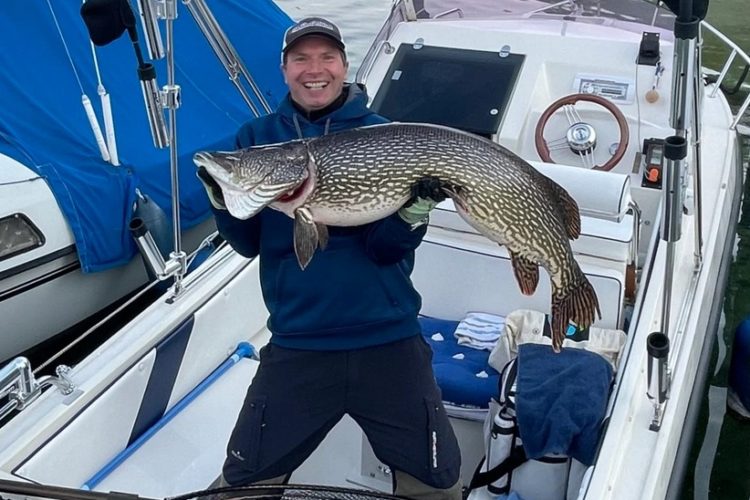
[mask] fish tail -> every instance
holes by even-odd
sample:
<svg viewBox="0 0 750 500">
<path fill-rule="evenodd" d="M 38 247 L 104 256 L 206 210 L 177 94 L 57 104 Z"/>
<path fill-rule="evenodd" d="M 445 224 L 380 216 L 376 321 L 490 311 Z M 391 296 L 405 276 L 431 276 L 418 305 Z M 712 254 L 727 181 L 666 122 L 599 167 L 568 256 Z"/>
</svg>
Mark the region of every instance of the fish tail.
<svg viewBox="0 0 750 500">
<path fill-rule="evenodd" d="M 595 313 L 601 319 L 601 313 L 597 296 L 593 287 L 581 270 L 576 264 L 574 284 L 566 289 L 553 294 L 552 305 L 552 345 L 555 352 L 560 352 L 567 328 L 571 322 L 580 328 L 587 328 L 595 321 Z"/>
</svg>

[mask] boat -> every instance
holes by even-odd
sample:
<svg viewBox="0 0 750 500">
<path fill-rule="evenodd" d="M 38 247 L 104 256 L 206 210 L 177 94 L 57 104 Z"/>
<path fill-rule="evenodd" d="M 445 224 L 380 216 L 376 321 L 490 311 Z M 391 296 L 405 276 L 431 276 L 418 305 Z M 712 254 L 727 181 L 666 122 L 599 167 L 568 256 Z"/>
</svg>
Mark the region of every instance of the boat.
<svg viewBox="0 0 750 500">
<path fill-rule="evenodd" d="M 750 365 L 750 319 L 744 318 L 736 328 L 732 345 L 732 351 L 726 401 L 727 408 L 740 418 L 746 420 L 750 419 L 750 380 L 747 376 Z"/>
<path fill-rule="evenodd" d="M 355 77 L 369 89 L 372 109 L 395 121 L 424 122 L 461 129 L 504 145 L 568 191 L 581 212 L 581 236 L 571 243 L 575 258 L 598 294 L 601 315 L 587 331 L 571 324 L 560 356 L 546 348 L 544 361 L 518 370 L 533 374 L 597 337 L 612 340 L 606 361 L 611 378 L 595 380 L 604 390 L 583 390 L 567 404 L 570 411 L 601 405 L 601 418 L 592 426 L 593 458 L 587 465 L 563 450 L 524 462 L 505 485 L 525 499 L 655 499 L 679 497 L 707 375 L 709 355 L 719 321 L 743 184 L 739 136 L 750 95 L 731 107 L 721 90 L 735 66 L 750 63 L 750 56 L 704 19 L 707 2 L 667 2 L 673 10 L 642 1 L 396 0 Z M 114 491 L 150 498 L 195 498 L 205 495 L 220 472 L 228 439 L 247 386 L 258 367 L 258 352 L 270 339 L 256 261 L 243 258 L 222 244 L 203 263 L 77 364 L 38 378 L 25 358 L 17 358 L 0 371 L 0 395 L 9 398 L 0 411 L 8 419 L 0 429 L 0 491 L 15 495 L 99 499 Z M 433 344 L 454 338 L 449 329 L 477 311 L 503 319 L 508 364 L 525 352 L 520 340 L 535 335 L 543 346 L 550 291 L 544 271 L 535 295 L 524 296 L 516 285 L 509 253 L 464 223 L 450 199 L 433 210 L 424 242 L 417 250 L 413 281 L 422 296 L 423 329 L 440 320 L 440 330 L 424 331 Z M 376 458 L 355 421 L 345 417 L 291 479 L 284 495 L 315 498 L 388 498 L 393 472 Z M 505 406 L 511 395 L 506 362 L 494 373 L 488 357 L 484 374 L 470 373 L 469 393 L 485 378 L 493 382 L 480 398 L 488 404 L 469 404 L 435 369 L 462 453 L 461 480 L 476 498 L 503 498 L 473 481 L 490 460 L 486 428 L 492 400 Z M 709 42 L 726 50 L 723 67 L 708 68 L 700 55 Z M 585 370 L 567 380 L 555 379 L 555 389 L 594 387 Z M 534 430 L 517 422 L 522 436 L 537 437 Z M 536 416 L 544 426 L 552 423 L 543 412 Z M 154 269 L 175 267 L 157 260 Z M 530 396 L 518 389 L 516 403 Z M 251 489 L 232 493 L 252 498 Z M 586 356 L 602 364 L 597 352 Z"/>
<path fill-rule="evenodd" d="M 132 109 L 142 99 L 132 47 L 126 36 L 101 48 L 93 45 L 79 11 L 82 6 L 63 2 L 29 4 L 10 2 L 2 22 L 4 46 L 27 48 L 3 51 L 0 60 L 9 69 L 0 82 L 5 104 L 0 112 L 0 317 L 5 318 L 0 334 L 0 360 L 7 360 L 67 330 L 77 330 L 145 285 L 149 277 L 128 227 L 136 206 L 138 216 L 150 220 L 153 232 L 165 257 L 174 249 L 171 218 L 163 215 L 172 211 L 168 152 L 151 144 L 146 111 Z M 215 55 L 195 22 L 175 36 L 176 46 L 191 47 L 179 60 L 186 77 L 181 90 L 191 104 L 182 112 L 181 144 L 180 217 L 184 250 L 192 254 L 215 229 L 208 205 L 189 158 L 195 148 L 231 143 L 238 124 L 252 114 L 224 72 L 205 72 L 205 64 L 217 64 Z M 284 85 L 275 68 L 255 74 L 260 85 L 281 94 Z M 271 67 L 269 56 L 262 51 L 250 68 Z M 162 84 L 167 76 L 162 61 L 154 61 Z M 273 27 L 278 30 L 290 21 L 280 14 Z M 31 36 L 21 26 L 37 26 L 37 35 Z"/>
</svg>

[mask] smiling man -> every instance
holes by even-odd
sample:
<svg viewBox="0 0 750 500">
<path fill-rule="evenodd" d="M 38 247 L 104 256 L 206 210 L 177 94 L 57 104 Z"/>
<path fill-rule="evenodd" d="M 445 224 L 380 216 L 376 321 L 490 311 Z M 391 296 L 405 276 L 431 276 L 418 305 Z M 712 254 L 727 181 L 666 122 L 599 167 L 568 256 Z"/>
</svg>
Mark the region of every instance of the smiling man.
<svg viewBox="0 0 750 500">
<path fill-rule="evenodd" d="M 245 147 L 307 137 L 313 137 L 351 128 L 387 122 L 385 118 L 376 114 L 367 108 L 367 96 L 363 86 L 345 83 L 348 67 L 344 41 L 337 26 L 324 18 L 312 17 L 301 20 L 288 29 L 283 39 L 281 71 L 290 91 L 275 113 L 249 122 L 240 129 L 237 139 L 237 147 Z"/>
<path fill-rule="evenodd" d="M 323 110 L 338 99 L 343 100 L 344 81 L 346 77 L 348 68 L 344 45 L 337 28 L 323 19 L 313 18 L 299 23 L 289 30 L 286 36 L 282 56 L 283 60 L 281 68 L 286 82 L 289 87 L 291 99 L 296 105 L 307 113 Z"/>
<path fill-rule="evenodd" d="M 416 184 L 413 198 L 396 214 L 360 227 L 330 227 L 327 250 L 318 252 L 304 271 L 296 264 L 293 219 L 269 207 L 247 220 L 234 219 L 224 208 L 220 190 L 205 172 L 198 171 L 210 197 L 219 232 L 240 255 L 259 258 L 260 284 L 269 315 L 270 343 L 260 350 L 260 363 L 229 441 L 222 476 L 214 486 L 286 482 L 344 415 L 349 414 L 364 431 L 378 457 L 392 469 L 395 493 L 424 500 L 460 500 L 460 455 L 457 443 L 443 406 L 431 365 L 431 351 L 421 334 L 417 316 L 422 302 L 410 279 L 414 262 L 414 251 L 425 236 L 428 211 L 445 196 L 435 189 L 434 178 Z M 344 43 L 338 28 L 326 19 L 314 17 L 301 20 L 285 32 L 281 69 L 290 91 L 275 113 L 245 123 L 237 134 L 238 148 L 319 136 L 343 130 L 388 122 L 368 108 L 364 87 L 345 83 L 348 66 Z"/>
</svg>

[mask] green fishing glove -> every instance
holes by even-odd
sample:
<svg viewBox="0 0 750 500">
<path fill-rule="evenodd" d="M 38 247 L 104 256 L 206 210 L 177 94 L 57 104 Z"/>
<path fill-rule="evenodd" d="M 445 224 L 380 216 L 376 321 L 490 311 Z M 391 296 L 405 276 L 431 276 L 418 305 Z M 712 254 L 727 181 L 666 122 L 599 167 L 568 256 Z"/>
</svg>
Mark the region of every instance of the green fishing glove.
<svg viewBox="0 0 750 500">
<path fill-rule="evenodd" d="M 442 188 L 442 182 L 439 178 L 433 177 L 427 177 L 420 180 L 412 186 L 411 191 L 412 197 L 398 212 L 400 217 L 415 228 L 426 223 L 427 223 L 429 214 L 433 208 L 447 197 Z"/>
<path fill-rule="evenodd" d="M 205 167 L 199 167 L 197 170 L 197 176 L 203 185 L 204 189 L 205 189 L 210 202 L 213 207 L 220 210 L 226 210 L 226 206 L 220 186 L 218 184 L 207 171 Z"/>
</svg>

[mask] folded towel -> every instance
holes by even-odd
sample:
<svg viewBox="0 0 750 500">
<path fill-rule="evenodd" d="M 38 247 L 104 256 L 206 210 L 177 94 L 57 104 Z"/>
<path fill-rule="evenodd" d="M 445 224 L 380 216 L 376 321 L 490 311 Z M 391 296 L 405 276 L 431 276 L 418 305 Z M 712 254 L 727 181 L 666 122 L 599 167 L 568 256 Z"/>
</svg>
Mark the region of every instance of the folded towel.
<svg viewBox="0 0 750 500">
<path fill-rule="evenodd" d="M 464 319 L 460 321 L 454 333 L 459 345 L 481 350 L 492 350 L 500 337 L 505 325 L 505 318 L 497 315 L 479 312 L 468 312 Z"/>
<path fill-rule="evenodd" d="M 553 453 L 571 456 L 585 465 L 593 464 L 601 431 L 601 424 L 605 414 L 613 371 L 612 365 L 601 355 L 584 349 L 566 348 L 556 355 L 548 345 L 530 343 L 519 345 L 518 362 L 516 407 L 519 430 L 526 454 L 532 460 Z"/>
</svg>

